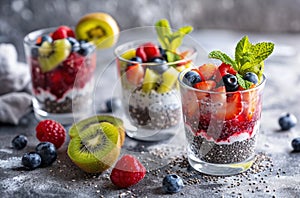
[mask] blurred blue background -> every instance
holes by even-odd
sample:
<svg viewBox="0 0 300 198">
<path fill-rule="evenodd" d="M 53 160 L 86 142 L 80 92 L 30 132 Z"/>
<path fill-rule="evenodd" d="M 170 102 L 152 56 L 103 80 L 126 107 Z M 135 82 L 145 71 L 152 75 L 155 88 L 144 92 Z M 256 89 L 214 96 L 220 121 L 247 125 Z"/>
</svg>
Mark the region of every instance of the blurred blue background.
<svg viewBox="0 0 300 198">
<path fill-rule="evenodd" d="M 91 12 L 106 12 L 113 16 L 117 21 L 122 31 L 123 30 L 136 27 L 153 25 L 158 19 L 165 18 L 169 19 L 172 27 L 176 28 L 185 25 L 192 25 L 196 30 L 211 29 L 226 29 L 238 31 L 278 33 L 298 33 L 300 30 L 300 0 L 198 0 L 105 0 L 0 0 L 0 42 L 7 41 L 12 43 L 16 46 L 19 53 L 19 59 L 24 60 L 23 42 L 23 38 L 27 33 L 37 29 L 61 25 L 75 26 L 77 21 L 84 15 Z"/>
</svg>

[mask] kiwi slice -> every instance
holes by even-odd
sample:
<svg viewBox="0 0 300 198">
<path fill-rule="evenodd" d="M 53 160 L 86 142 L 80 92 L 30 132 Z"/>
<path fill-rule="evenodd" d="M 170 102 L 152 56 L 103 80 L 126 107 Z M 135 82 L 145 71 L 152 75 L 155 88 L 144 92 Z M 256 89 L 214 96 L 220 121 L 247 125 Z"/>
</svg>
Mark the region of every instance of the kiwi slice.
<svg viewBox="0 0 300 198">
<path fill-rule="evenodd" d="M 148 93 L 153 89 L 154 89 L 155 86 L 160 77 L 161 76 L 157 74 L 157 73 L 152 70 L 148 68 L 147 67 L 145 74 L 142 87 L 143 92 Z"/>
<path fill-rule="evenodd" d="M 75 29 L 76 37 L 79 40 L 84 40 L 93 42 L 96 46 L 98 48 L 108 48 L 112 46 L 116 43 L 117 39 L 116 35 L 120 34 L 119 33 L 119 28 L 117 23 L 113 17 L 106 13 L 98 12 L 96 13 L 91 13 L 86 15 L 81 18 L 77 24 Z"/>
<path fill-rule="evenodd" d="M 170 67 L 169 69 L 165 71 L 162 75 L 162 82 L 157 91 L 159 93 L 165 93 L 170 91 L 174 86 L 176 84 L 179 72 L 173 67 Z"/>
<path fill-rule="evenodd" d="M 116 117 L 107 115 L 97 115 L 85 119 L 73 124 L 69 130 L 69 134 L 70 138 L 73 138 L 80 135 L 84 130 L 92 126 L 97 125 L 100 123 L 105 122 L 107 122 L 113 125 L 118 129 L 120 136 L 120 144 L 123 145 L 125 140 L 125 129 L 123 125 L 123 121 L 120 119 Z"/>
<path fill-rule="evenodd" d="M 58 39 L 60 40 L 56 40 L 52 43 L 46 42 L 48 41 L 43 42 L 41 46 L 38 50 L 38 61 L 43 72 L 47 72 L 52 70 L 55 68 L 63 61 L 68 57 L 71 51 L 71 46 L 70 42 L 66 39 Z"/>
<path fill-rule="evenodd" d="M 117 159 L 120 153 L 120 137 L 118 129 L 113 125 L 107 122 L 101 122 L 101 123 L 90 126 L 81 132 L 80 135 L 74 137 L 70 140 L 67 153 L 71 160 L 80 168 L 86 172 L 91 173 L 100 173 L 111 167 Z"/>
</svg>

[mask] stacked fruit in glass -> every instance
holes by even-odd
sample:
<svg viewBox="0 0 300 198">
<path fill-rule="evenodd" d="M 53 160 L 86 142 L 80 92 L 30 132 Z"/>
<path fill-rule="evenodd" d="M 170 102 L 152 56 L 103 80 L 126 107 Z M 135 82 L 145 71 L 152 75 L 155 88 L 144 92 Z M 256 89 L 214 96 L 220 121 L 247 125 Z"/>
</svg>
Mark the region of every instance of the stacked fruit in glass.
<svg viewBox="0 0 300 198">
<path fill-rule="evenodd" d="M 259 43 L 254 45 L 250 43 L 246 35 L 238 44 L 236 48 L 235 61 L 221 51 L 214 51 L 209 54 L 209 57 L 221 60 L 221 64 L 218 66 L 212 63 L 201 65 L 200 67 L 184 71 L 180 75 L 182 104 L 186 134 L 188 141 L 188 154 L 189 160 L 193 167 L 202 172 L 219 175 L 234 174 L 245 170 L 250 167 L 253 161 L 255 152 L 255 145 L 259 126 L 262 107 L 262 98 L 263 88 L 266 80 L 263 74 L 264 68 L 264 61 L 272 52 L 274 47 L 273 43 Z"/>
<path fill-rule="evenodd" d="M 156 25 L 156 31 L 158 35 L 160 43 L 153 41 L 139 41 L 131 42 L 118 46 L 115 52 L 117 57 L 119 73 L 122 85 L 123 97 L 123 105 L 129 119 L 133 125 L 139 128 L 152 129 L 166 129 L 172 127 L 177 126 L 181 119 L 181 106 L 177 80 L 180 71 L 190 66 L 193 58 L 196 56 L 196 49 L 190 47 L 180 46 L 184 36 L 192 30 L 191 26 L 182 27 L 179 31 L 172 33 L 167 20 L 161 20 Z M 164 42 L 166 36 L 169 36 L 169 43 Z"/>
</svg>

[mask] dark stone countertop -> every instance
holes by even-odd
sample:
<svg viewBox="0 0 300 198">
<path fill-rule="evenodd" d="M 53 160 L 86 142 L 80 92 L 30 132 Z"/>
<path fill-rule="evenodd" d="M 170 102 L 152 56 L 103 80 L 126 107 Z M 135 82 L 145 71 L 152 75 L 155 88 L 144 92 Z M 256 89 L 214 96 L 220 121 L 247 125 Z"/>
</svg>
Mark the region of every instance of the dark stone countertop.
<svg viewBox="0 0 300 198">
<path fill-rule="evenodd" d="M 31 113 L 24 117 L 18 126 L 0 124 L 0 191 L 1 197 L 290 197 L 300 197 L 300 153 L 292 153 L 291 140 L 295 137 L 300 137 L 299 125 L 290 131 L 284 132 L 279 132 L 278 118 L 282 112 L 293 112 L 299 119 L 300 111 L 299 103 L 300 91 L 298 87 L 300 78 L 299 55 L 297 43 L 300 43 L 300 36 L 285 34 L 281 35 L 275 34 L 270 35 L 248 33 L 251 42 L 255 42 L 268 40 L 275 42 L 276 46 L 273 56 L 266 62 L 265 71 L 268 80 L 265 88 L 261 126 L 257 150 L 257 160 L 250 170 L 242 174 L 225 177 L 208 176 L 195 172 L 188 167 L 185 155 L 185 139 L 183 130 L 179 131 L 176 136 L 168 141 L 157 144 L 138 142 L 126 137 L 125 145 L 122 150 L 122 154 L 127 153 L 137 156 L 146 167 L 148 171 L 146 177 L 138 184 L 127 189 L 118 189 L 109 180 L 110 169 L 99 175 L 95 174 L 86 174 L 74 165 L 66 154 L 67 142 L 58 151 L 58 159 L 52 166 L 45 168 L 39 168 L 32 171 L 27 171 L 21 167 L 20 160 L 23 153 L 34 150 L 38 142 L 35 136 L 35 127 L 38 122 Z M 192 33 L 192 37 L 201 44 L 207 51 L 218 49 L 232 53 L 236 43 L 246 32 L 233 32 L 206 30 Z M 108 50 L 99 51 L 99 69 L 101 81 L 98 85 L 99 91 L 98 95 L 99 108 L 105 99 L 110 98 L 112 94 L 109 84 L 115 79 L 115 69 L 112 52 Z M 182 191 L 176 194 L 164 194 L 161 189 L 162 177 L 168 173 L 176 173 L 183 177 L 186 184 Z M 28 138 L 28 145 L 24 150 L 16 151 L 11 149 L 11 140 L 19 133 L 27 134 Z"/>
</svg>

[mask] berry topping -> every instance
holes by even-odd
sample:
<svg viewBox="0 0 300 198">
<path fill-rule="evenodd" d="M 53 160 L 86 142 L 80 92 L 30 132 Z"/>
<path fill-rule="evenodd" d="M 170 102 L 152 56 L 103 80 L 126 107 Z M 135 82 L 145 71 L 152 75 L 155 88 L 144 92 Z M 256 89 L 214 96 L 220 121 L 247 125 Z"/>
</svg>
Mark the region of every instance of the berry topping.
<svg viewBox="0 0 300 198">
<path fill-rule="evenodd" d="M 295 152 L 300 152 L 300 138 L 298 137 L 299 138 L 294 138 L 291 143 L 292 146 Z"/>
<path fill-rule="evenodd" d="M 183 181 L 180 176 L 179 176 L 175 174 L 170 174 L 166 176 L 165 176 L 163 180 L 162 186 L 164 191 L 167 193 L 176 193 L 180 191 L 184 186 Z"/>
<path fill-rule="evenodd" d="M 140 63 L 144 62 L 143 61 L 139 56 L 136 56 L 132 58 L 131 57 L 130 61 Z M 129 64 L 131 64 L 130 62 Z"/>
<path fill-rule="evenodd" d="M 80 46 L 80 50 L 79 48 L 78 53 L 84 56 L 86 56 L 90 54 L 94 51 L 95 47 L 95 46 L 88 42 L 84 42 L 86 43 L 81 43 Z"/>
<path fill-rule="evenodd" d="M 241 95 L 238 91 L 237 93 L 229 94 L 227 94 L 227 100 L 225 104 L 224 102 L 224 107 L 218 109 L 218 110 L 216 113 L 216 117 L 220 119 L 230 120 L 235 118 L 239 115 L 240 115 L 243 109 L 243 106 L 241 100 Z"/>
<path fill-rule="evenodd" d="M 128 82 L 130 82 L 132 84 L 137 86 L 143 79 L 144 74 L 144 70 L 142 66 L 139 64 L 133 64 L 135 65 L 131 65 L 126 68 L 126 75 Z"/>
<path fill-rule="evenodd" d="M 198 72 L 191 70 L 192 71 L 188 71 L 184 76 L 182 80 L 184 83 L 190 86 L 194 86 L 197 83 L 201 82 L 202 80 Z"/>
<path fill-rule="evenodd" d="M 72 37 L 75 38 L 75 36 L 74 31 L 70 28 L 66 26 L 61 26 L 59 27 L 53 32 L 52 37 L 53 40 L 63 39 L 68 37 Z"/>
<path fill-rule="evenodd" d="M 142 60 L 142 62 L 147 62 L 147 56 L 144 50 L 144 48 L 145 47 L 141 46 L 137 48 L 136 51 L 136 56 L 140 57 Z"/>
<path fill-rule="evenodd" d="M 109 99 L 105 102 L 106 106 L 107 112 L 114 112 L 121 108 L 122 104 L 120 99 L 118 98 L 112 98 L 110 99 Z"/>
<path fill-rule="evenodd" d="M 57 158 L 57 154 L 56 150 L 55 145 L 49 142 L 42 142 L 37 145 L 35 151 L 40 155 L 41 159 L 41 166 L 46 167 L 51 165 Z"/>
<path fill-rule="evenodd" d="M 38 153 L 34 152 L 28 152 L 30 153 L 25 153 L 22 157 L 22 165 L 30 169 L 31 170 L 32 170 L 40 166 L 41 164 L 41 157 Z"/>
<path fill-rule="evenodd" d="M 222 81 L 223 76 L 227 75 L 225 74 L 229 74 L 236 75 L 237 73 L 236 71 L 231 65 L 223 63 L 218 67 L 218 70 L 216 70 L 216 82 L 220 82 L 221 79 Z"/>
<path fill-rule="evenodd" d="M 203 81 L 195 84 L 194 87 L 194 88 L 204 91 L 209 91 L 213 90 L 216 86 L 216 85 L 215 81 L 211 80 L 207 80 L 209 81 Z M 208 97 L 208 93 L 206 92 L 196 92 L 198 100 L 200 100 L 206 97 L 207 95 Z"/>
<path fill-rule="evenodd" d="M 70 42 L 71 46 L 71 52 L 76 52 L 80 50 L 80 44 L 76 39 L 72 37 L 68 37 L 67 40 Z"/>
<path fill-rule="evenodd" d="M 169 66 L 165 63 L 167 63 L 165 59 L 162 57 L 154 57 L 154 58 L 150 60 L 150 62 L 157 63 L 157 65 L 151 66 L 149 66 L 149 68 L 155 71 L 160 74 L 164 73 L 167 69 L 168 71 Z"/>
<path fill-rule="evenodd" d="M 281 116 L 280 117 L 278 121 L 281 128 L 281 130 L 286 131 L 286 130 L 290 130 L 291 128 L 295 127 L 295 126 L 297 123 L 297 119 L 294 114 L 289 113 L 287 113 Z"/>
<path fill-rule="evenodd" d="M 40 45 L 38 46 L 42 45 L 43 42 L 47 42 L 52 43 L 53 40 L 52 37 L 51 37 L 48 35 L 43 35 L 40 40 L 40 42 L 37 41 L 37 45 Z"/>
<path fill-rule="evenodd" d="M 156 57 L 160 57 L 161 56 L 158 46 L 150 42 L 149 43 L 145 43 L 143 46 L 143 48 L 147 58 L 147 62 L 151 62 L 152 59 Z"/>
<path fill-rule="evenodd" d="M 66 132 L 63 126 L 59 123 L 53 120 L 44 120 L 40 122 L 39 123 L 36 128 L 36 137 L 42 142 L 50 142 L 54 144 L 57 149 L 61 147 L 65 140 Z"/>
<path fill-rule="evenodd" d="M 214 75 L 218 67 L 214 64 L 205 64 L 201 66 L 198 69 L 199 72 L 204 79 L 204 80 L 208 80 L 212 78 Z"/>
<path fill-rule="evenodd" d="M 236 76 L 231 74 L 227 74 L 223 76 L 222 79 L 225 86 L 227 92 L 231 92 L 239 90 L 238 89 L 238 82 Z"/>
<path fill-rule="evenodd" d="M 20 150 L 24 148 L 27 144 L 27 137 L 23 135 L 19 135 L 15 137 L 12 141 L 12 145 L 14 149 Z"/>
<path fill-rule="evenodd" d="M 111 173 L 110 178 L 112 182 L 112 183 L 121 188 L 126 188 L 134 185 L 141 181 L 144 177 L 146 173 L 146 169 L 145 168 L 140 162 L 140 161 L 133 156 L 131 155 L 124 155 L 116 164 Z"/>
<path fill-rule="evenodd" d="M 257 75 L 255 73 L 251 72 L 246 72 L 243 78 L 245 78 L 243 79 L 251 82 L 254 84 L 257 84 L 259 80 Z"/>
</svg>

